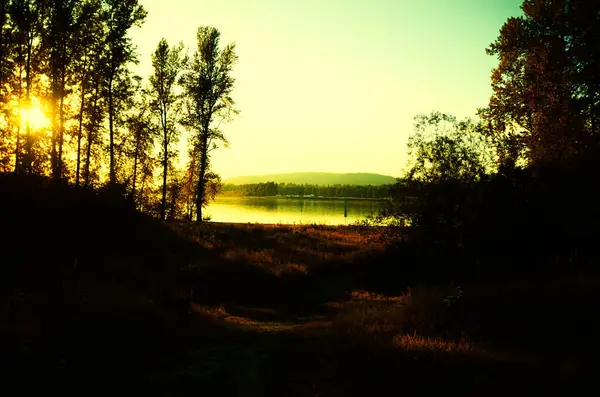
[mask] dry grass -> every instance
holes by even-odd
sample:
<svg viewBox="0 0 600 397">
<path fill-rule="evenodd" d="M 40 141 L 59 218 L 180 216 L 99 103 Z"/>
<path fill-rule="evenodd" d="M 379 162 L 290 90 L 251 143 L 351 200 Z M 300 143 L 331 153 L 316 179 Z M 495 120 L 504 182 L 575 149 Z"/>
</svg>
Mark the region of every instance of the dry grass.
<svg viewBox="0 0 600 397">
<path fill-rule="evenodd" d="M 282 317 L 276 312 L 269 310 L 257 308 L 246 308 L 235 306 L 226 308 L 224 305 L 215 306 L 211 306 L 192 304 L 192 312 L 209 319 L 217 323 L 221 326 L 226 326 L 235 329 L 242 329 L 246 331 L 263 332 L 307 332 L 322 331 L 332 326 L 330 321 L 326 317 L 319 316 L 312 316 L 308 318 L 301 319 L 286 317 Z"/>
<path fill-rule="evenodd" d="M 171 222 L 164 224 L 182 237 L 193 243 L 200 251 L 192 255 L 185 271 L 193 272 L 197 270 L 228 265 L 234 271 L 230 265 L 241 265 L 258 270 L 266 275 L 282 278 L 288 276 L 308 276 L 315 272 L 320 272 L 332 264 L 355 264 L 359 258 L 368 258 L 372 253 L 382 252 L 385 248 L 380 238 L 382 230 L 375 228 L 311 225 L 276 225 L 209 223 L 198 225 L 186 222 Z"/>
<path fill-rule="evenodd" d="M 408 351 L 419 351 L 432 352 L 437 354 L 441 353 L 452 354 L 461 354 L 473 356 L 485 354 L 485 349 L 470 342 L 465 338 L 461 339 L 458 341 L 448 341 L 441 338 L 436 338 L 420 336 L 416 334 L 400 334 L 395 337 L 393 341 L 394 345 L 395 346 Z"/>
<path fill-rule="evenodd" d="M 407 335 L 413 335 L 413 347 L 418 341 L 424 343 L 440 333 L 444 333 L 445 338 L 460 339 L 460 332 L 453 323 L 453 309 L 444 300 L 456 290 L 452 285 L 447 288 L 439 288 L 421 287 L 407 290 L 405 294 L 397 296 L 390 296 L 362 291 L 353 291 L 348 302 L 338 304 L 339 312 L 334 321 L 334 329 L 341 338 L 352 343 L 370 346 L 385 347 L 398 346 L 398 338 Z M 423 339 L 415 339 L 416 335 L 423 335 Z"/>
<path fill-rule="evenodd" d="M 283 263 L 277 256 L 275 251 L 271 249 L 259 250 L 251 250 L 245 247 L 241 247 L 236 249 L 227 249 L 222 256 L 223 259 L 232 263 L 247 263 L 260 268 L 266 272 L 279 277 L 286 275 L 308 275 L 308 271 L 305 265 L 294 263 Z"/>
</svg>

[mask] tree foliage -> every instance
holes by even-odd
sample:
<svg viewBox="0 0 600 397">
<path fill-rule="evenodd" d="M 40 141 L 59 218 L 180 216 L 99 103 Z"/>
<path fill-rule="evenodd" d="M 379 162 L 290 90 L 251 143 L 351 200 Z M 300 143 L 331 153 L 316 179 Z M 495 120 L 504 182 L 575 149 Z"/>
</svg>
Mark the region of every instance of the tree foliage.
<svg viewBox="0 0 600 397">
<path fill-rule="evenodd" d="M 581 155 L 587 150 L 597 148 L 598 120 L 600 110 L 599 85 L 597 70 L 600 38 L 600 3 L 588 0 L 525 0 L 522 5 L 523 16 L 508 19 L 501 29 L 499 38 L 487 48 L 487 53 L 498 57 L 499 62 L 492 74 L 493 95 L 487 109 L 480 109 L 480 114 L 486 123 L 488 133 L 495 138 L 501 161 L 513 165 L 522 157 L 529 164 L 565 159 Z"/>
<path fill-rule="evenodd" d="M 485 136 L 481 134 L 479 124 L 470 119 L 460 121 L 454 116 L 439 112 L 417 115 L 414 119 L 414 130 L 408 141 L 408 162 L 404 177 L 391 190 L 392 198 L 384 207 L 381 213 L 369 221 L 379 224 L 416 227 L 433 241 L 446 244 L 451 239 L 458 238 L 457 228 L 462 222 L 462 218 L 471 209 L 468 202 L 470 198 L 468 193 L 479 183 L 485 180 L 494 169 L 495 159 L 489 142 Z"/>
<path fill-rule="evenodd" d="M 406 175 L 408 179 L 428 183 L 437 183 L 449 180 L 454 180 L 466 183 L 474 182 L 482 178 L 493 164 L 493 154 L 489 149 L 489 145 L 484 136 L 479 133 L 477 124 L 471 118 L 459 121 L 454 116 L 438 112 L 433 112 L 429 114 L 420 114 L 415 117 L 414 132 L 409 138 L 408 145 L 409 155 L 408 168 Z"/>
<path fill-rule="evenodd" d="M 177 143 L 178 139 L 178 130 L 176 127 L 177 118 L 180 108 L 180 102 L 178 97 L 175 92 L 178 77 L 182 69 L 184 62 L 181 54 L 184 46 L 181 44 L 175 47 L 170 47 L 164 38 L 159 43 L 152 57 L 152 62 L 154 70 L 154 74 L 150 77 L 150 83 L 152 87 L 153 100 L 152 103 L 154 111 L 157 113 L 162 131 L 160 138 L 160 146 L 163 171 L 162 201 L 161 210 L 161 219 L 165 219 L 167 204 L 167 175 L 171 158 L 173 157 L 172 149 L 172 145 Z"/>
<path fill-rule="evenodd" d="M 347 197 L 356 198 L 377 198 L 382 199 L 390 197 L 390 185 L 326 185 L 304 184 L 284 183 L 267 182 L 263 183 L 234 185 L 230 184 L 223 185 L 223 191 L 229 194 L 233 194 L 245 196 L 302 196 L 328 198 L 343 198 Z"/>
<path fill-rule="evenodd" d="M 183 121 L 192 133 L 190 147 L 194 150 L 199 170 L 197 178 L 197 187 L 196 218 L 198 222 L 202 222 L 202 213 L 203 201 L 206 196 L 207 180 L 210 152 L 218 147 L 219 143 L 227 144 L 227 140 L 219 128 L 221 122 L 229 120 L 236 112 L 231 94 L 233 90 L 235 81 L 232 71 L 237 59 L 234 44 L 229 44 L 220 49 L 220 33 L 215 27 L 201 26 L 197 32 L 197 46 L 190 63 L 182 78 L 182 83 L 186 97 L 186 114 Z"/>
<path fill-rule="evenodd" d="M 198 44 L 193 60 L 189 64 L 182 45 L 170 46 L 162 39 L 151 56 L 154 72 L 146 82 L 131 69 L 140 59 L 130 35 L 131 29 L 142 25 L 147 14 L 138 0 L 5 0 L 0 3 L 0 172 L 14 172 L 24 175 L 49 176 L 57 182 L 96 188 L 109 185 L 132 198 L 138 209 L 163 218 L 190 216 L 190 208 L 203 207 L 219 190 L 221 185 L 219 176 L 210 169 L 210 151 L 226 141 L 219 126 L 235 113 L 231 96 L 234 81 L 230 72 L 236 60 L 233 44 L 220 49 L 218 29 L 202 26 L 197 33 Z M 190 169 L 186 168 L 176 146 L 184 127 L 191 131 L 188 145 Z M 157 177 L 160 172 L 163 179 L 159 189 Z"/>
</svg>

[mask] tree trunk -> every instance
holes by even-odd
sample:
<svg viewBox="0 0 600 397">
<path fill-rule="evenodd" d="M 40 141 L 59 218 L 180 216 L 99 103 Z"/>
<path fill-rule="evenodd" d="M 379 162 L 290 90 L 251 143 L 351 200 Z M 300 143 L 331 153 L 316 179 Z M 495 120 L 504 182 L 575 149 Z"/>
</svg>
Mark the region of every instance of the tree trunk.
<svg viewBox="0 0 600 397">
<path fill-rule="evenodd" d="M 15 173 L 18 174 L 21 172 L 21 128 L 22 122 L 21 117 L 21 113 L 17 111 L 17 136 L 15 152 Z M 20 65 L 18 75 L 18 82 L 19 84 L 17 92 L 18 92 L 18 102 L 19 106 L 22 106 L 22 81 L 23 69 Z"/>
<path fill-rule="evenodd" d="M 202 205 L 204 196 L 205 186 L 205 178 L 208 154 L 206 144 L 207 146 L 207 137 L 208 133 L 207 133 L 203 140 L 202 144 L 200 148 L 201 152 L 200 167 L 200 172 L 198 181 L 197 196 L 197 203 L 196 208 L 197 222 L 202 224 Z"/>
<path fill-rule="evenodd" d="M 163 220 L 165 220 L 166 214 L 166 202 L 167 184 L 168 162 L 168 138 L 167 111 L 166 104 L 163 100 L 161 106 L 160 114 L 163 131 L 163 178 L 162 195 L 161 218 Z"/>
<path fill-rule="evenodd" d="M 21 125 L 20 127 L 21 121 L 19 116 L 17 131 L 17 136 L 15 152 L 15 173 L 18 174 L 20 173 L 20 149 L 21 151 L 20 145 L 21 141 L 20 137 L 21 135 Z"/>
<path fill-rule="evenodd" d="M 141 133 L 138 133 L 136 144 L 136 147 L 134 157 L 133 177 L 132 188 L 132 195 L 134 202 L 135 203 L 136 203 L 135 194 L 136 194 L 136 190 L 137 170 L 138 166 L 139 148 L 141 139 L 140 138 Z"/>
<path fill-rule="evenodd" d="M 141 193 L 142 191 L 141 195 L 140 206 L 139 211 L 142 212 L 144 211 L 144 207 L 143 194 L 145 187 L 145 178 L 143 178 L 142 181 L 142 185 L 140 189 Z"/>
<path fill-rule="evenodd" d="M 58 158 L 57 147 L 56 149 L 57 141 L 58 130 L 57 121 L 57 107 L 56 98 L 57 94 L 56 83 L 55 78 L 53 78 L 52 100 L 51 104 L 52 108 L 52 127 L 51 150 L 51 166 L 52 178 L 56 180 L 57 179 Z"/>
<path fill-rule="evenodd" d="M 111 76 L 109 81 L 108 92 L 108 105 L 109 127 L 109 153 L 110 157 L 109 172 L 109 180 L 111 185 L 114 185 L 116 182 L 115 161 L 114 148 L 114 138 L 113 115 L 114 109 L 112 87 L 113 81 L 113 77 Z"/>
<path fill-rule="evenodd" d="M 597 132 L 598 124 L 597 119 L 598 113 L 600 110 L 598 106 L 596 104 L 597 98 L 596 100 L 598 89 L 597 91 L 597 87 L 594 87 L 591 91 L 590 95 L 591 99 L 591 104 L 590 109 L 591 117 L 590 124 L 591 122 L 590 129 L 590 135 L 593 136 L 597 136 Z"/>
<path fill-rule="evenodd" d="M 165 220 L 166 214 L 166 205 L 167 183 L 168 162 L 167 143 L 167 133 L 164 129 L 163 154 L 163 178 L 162 195 L 161 218 L 163 220 Z"/>
<path fill-rule="evenodd" d="M 26 105 L 29 109 L 31 105 L 31 57 L 33 42 L 33 38 L 28 36 L 27 48 L 26 71 Z M 31 174 L 32 158 L 31 126 L 28 119 L 26 122 L 26 140 L 25 144 L 26 154 L 24 163 L 24 167 L 27 174 Z M 31 36 L 32 34 L 31 32 L 27 33 Z"/>
<path fill-rule="evenodd" d="M 90 178 L 90 173 L 91 149 L 93 142 L 93 132 L 91 127 L 88 131 L 86 142 L 87 143 L 86 148 L 86 159 L 84 169 L 84 186 L 89 186 Z"/>
<path fill-rule="evenodd" d="M 63 173 L 63 154 L 64 132 L 64 94 L 65 76 L 63 73 L 62 80 L 61 95 L 59 111 L 59 137 L 58 160 L 57 179 L 62 179 Z"/>
<path fill-rule="evenodd" d="M 94 97 L 94 101 L 92 109 L 92 122 L 87 134 L 86 160 L 84 170 L 84 185 L 89 187 L 90 175 L 90 167 L 91 147 L 93 143 L 93 134 L 96 127 L 96 122 L 97 114 L 96 116 L 97 109 L 97 105 L 99 94 L 99 86 L 97 85 L 95 90 Z"/>
<path fill-rule="evenodd" d="M 83 115 L 85 103 L 85 82 L 82 82 L 80 111 L 79 112 L 77 143 L 77 148 L 76 171 L 76 179 L 75 183 L 78 187 L 79 184 L 80 176 L 81 152 L 82 128 L 83 122 Z"/>
</svg>

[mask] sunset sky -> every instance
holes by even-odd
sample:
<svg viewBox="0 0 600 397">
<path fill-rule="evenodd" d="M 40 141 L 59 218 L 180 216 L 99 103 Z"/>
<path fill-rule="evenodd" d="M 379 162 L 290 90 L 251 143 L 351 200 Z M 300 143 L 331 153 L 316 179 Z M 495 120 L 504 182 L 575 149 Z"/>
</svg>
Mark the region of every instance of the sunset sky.
<svg viewBox="0 0 600 397">
<path fill-rule="evenodd" d="M 372 172 L 399 176 L 404 165 L 407 139 L 412 129 L 412 119 L 416 114 L 439 110 L 461 117 L 474 116 L 477 107 L 485 106 L 491 93 L 489 76 L 497 61 L 485 54 L 485 48 L 496 38 L 503 23 L 508 17 L 520 14 L 520 0 L 169 0 L 140 0 L 148 12 L 146 23 L 131 34 L 141 56 L 138 72 L 145 76 L 151 73 L 150 56 L 162 36 L 172 44 L 181 41 L 192 49 L 195 43 L 195 32 L 199 25 L 213 25 L 222 32 L 222 44 L 235 41 L 240 62 L 235 67 L 236 86 L 233 97 L 242 113 L 223 129 L 231 144 L 230 148 L 216 151 L 213 158 L 214 169 L 224 177 L 243 175 L 311 171 L 338 172 Z"/>
</svg>

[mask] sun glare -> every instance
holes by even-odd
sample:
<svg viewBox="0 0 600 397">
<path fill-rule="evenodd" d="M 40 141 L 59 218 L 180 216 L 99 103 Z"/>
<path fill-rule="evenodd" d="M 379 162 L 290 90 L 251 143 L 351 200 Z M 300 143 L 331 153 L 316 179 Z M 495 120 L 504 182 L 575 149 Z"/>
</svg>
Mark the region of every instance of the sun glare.
<svg viewBox="0 0 600 397">
<path fill-rule="evenodd" d="M 32 130 L 37 130 L 45 128 L 50 125 L 50 121 L 48 117 L 44 113 L 40 104 L 34 102 L 31 106 L 27 107 L 20 108 L 21 127 L 26 130 L 28 123 Z"/>
</svg>

